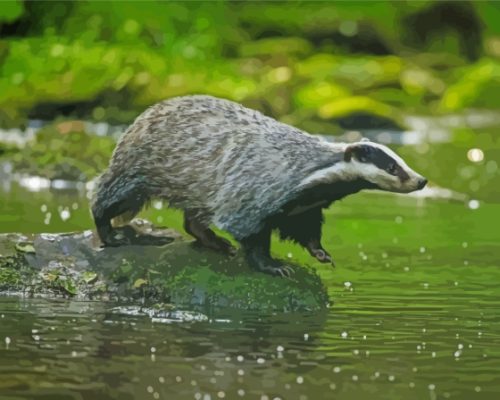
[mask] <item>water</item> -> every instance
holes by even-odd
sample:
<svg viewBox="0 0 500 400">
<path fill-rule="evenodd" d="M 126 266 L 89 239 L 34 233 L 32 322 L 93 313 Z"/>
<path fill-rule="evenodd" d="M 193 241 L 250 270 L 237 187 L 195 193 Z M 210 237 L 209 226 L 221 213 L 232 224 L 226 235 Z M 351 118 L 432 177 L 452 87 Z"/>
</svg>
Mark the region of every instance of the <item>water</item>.
<svg viewBox="0 0 500 400">
<path fill-rule="evenodd" d="M 348 198 L 327 210 L 323 242 L 336 261 L 337 269 L 315 263 L 301 248 L 274 240 L 273 254 L 302 266 L 316 268 L 329 291 L 332 307 L 320 313 L 274 315 L 223 310 L 185 322 L 136 314 L 137 304 L 124 304 L 0 296 L 0 399 L 243 399 L 448 399 L 497 399 L 500 392 L 500 235 L 497 225 L 500 208 L 497 182 L 500 176 L 496 163 L 500 140 L 492 138 L 487 144 L 484 134 L 460 131 L 461 142 L 436 144 L 414 158 L 419 171 L 455 190 L 450 197 L 442 190 L 429 192 L 430 198 L 365 193 Z M 2 177 L 0 188 L 0 232 L 53 232 L 92 228 L 85 188 L 60 190 L 44 187 L 35 187 Z M 157 203 L 142 216 L 182 231 L 182 218 L 178 212 L 166 211 Z M 485 160 L 480 164 L 467 160 L 468 148 L 484 148 Z"/>
</svg>

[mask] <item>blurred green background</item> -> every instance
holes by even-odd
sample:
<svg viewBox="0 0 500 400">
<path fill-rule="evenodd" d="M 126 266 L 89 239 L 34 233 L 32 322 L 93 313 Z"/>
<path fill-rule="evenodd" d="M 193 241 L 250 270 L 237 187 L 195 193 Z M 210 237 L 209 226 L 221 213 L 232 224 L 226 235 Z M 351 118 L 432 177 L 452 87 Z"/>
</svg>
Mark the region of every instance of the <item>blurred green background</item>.
<svg viewBox="0 0 500 400">
<path fill-rule="evenodd" d="M 467 2 L 406 1 L 383 2 L 193 2 L 7 1 L 0 6 L 0 127 L 0 156 L 10 159 L 9 169 L 52 179 L 89 180 L 105 167 L 117 136 L 146 107 L 158 101 L 175 96 L 196 93 L 206 93 L 234 100 L 313 133 L 336 135 L 351 131 L 344 139 L 353 140 L 362 135 L 399 147 L 411 165 L 428 175 L 432 183 L 487 200 L 498 200 L 499 115 L 497 110 L 500 101 L 500 2 Z"/>
</svg>

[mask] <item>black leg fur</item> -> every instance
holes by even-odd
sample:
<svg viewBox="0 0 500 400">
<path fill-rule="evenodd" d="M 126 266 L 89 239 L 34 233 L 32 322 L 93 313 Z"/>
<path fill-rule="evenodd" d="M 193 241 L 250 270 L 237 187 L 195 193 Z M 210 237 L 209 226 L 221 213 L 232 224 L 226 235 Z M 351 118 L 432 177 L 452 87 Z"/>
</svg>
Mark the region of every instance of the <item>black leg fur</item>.
<svg viewBox="0 0 500 400">
<path fill-rule="evenodd" d="M 133 179 L 128 180 L 127 178 L 122 176 L 115 179 L 110 179 L 106 177 L 102 178 L 99 184 L 95 200 L 92 207 L 92 211 L 98 234 L 102 242 L 106 246 L 118 246 L 130 244 L 151 245 L 162 245 L 171 242 L 172 238 L 165 238 L 137 232 L 134 228 L 128 226 L 121 228 L 114 228 L 110 225 L 112 219 L 126 213 L 132 215 L 137 214 L 148 199 L 148 193 L 144 188 Z"/>
<path fill-rule="evenodd" d="M 284 240 L 291 240 L 296 242 L 308 250 L 311 255 L 321 262 L 327 263 L 332 261 L 331 257 L 321 244 L 321 228 L 324 220 L 321 207 L 316 207 L 296 215 L 283 215 L 276 219 L 276 226 L 280 232 L 280 237 Z"/>
<path fill-rule="evenodd" d="M 241 240 L 241 242 L 245 255 L 247 261 L 250 266 L 258 271 L 273 275 L 285 277 L 289 277 L 293 271 L 289 266 L 283 265 L 270 257 L 270 247 L 271 229 L 267 227 L 258 233 Z"/>
<path fill-rule="evenodd" d="M 184 230 L 197 239 L 197 243 L 200 245 L 232 256 L 236 254 L 236 250 L 228 240 L 217 235 L 209 228 L 205 226 L 193 217 L 189 215 L 189 212 L 185 212 L 184 217 Z"/>
</svg>

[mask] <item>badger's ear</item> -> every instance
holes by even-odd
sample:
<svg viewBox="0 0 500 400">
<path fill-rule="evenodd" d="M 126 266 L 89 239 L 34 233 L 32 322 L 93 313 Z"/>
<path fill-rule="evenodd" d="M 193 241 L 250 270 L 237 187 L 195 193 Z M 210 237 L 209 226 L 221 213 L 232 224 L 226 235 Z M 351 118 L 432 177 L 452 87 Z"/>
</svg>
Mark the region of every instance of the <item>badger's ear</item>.
<svg viewBox="0 0 500 400">
<path fill-rule="evenodd" d="M 370 142 L 370 139 L 365 137 L 361 139 L 361 142 Z"/>
<path fill-rule="evenodd" d="M 355 145 L 348 145 L 345 150 L 344 153 L 344 161 L 346 162 L 350 162 L 352 158 L 353 154 L 355 150 Z"/>
</svg>

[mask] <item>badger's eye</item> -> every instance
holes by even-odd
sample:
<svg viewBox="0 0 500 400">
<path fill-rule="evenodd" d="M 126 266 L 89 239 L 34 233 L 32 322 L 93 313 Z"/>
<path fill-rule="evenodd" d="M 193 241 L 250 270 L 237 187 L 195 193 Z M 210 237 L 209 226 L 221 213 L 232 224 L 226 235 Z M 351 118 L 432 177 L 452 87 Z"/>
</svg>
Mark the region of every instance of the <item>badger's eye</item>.
<svg viewBox="0 0 500 400">
<path fill-rule="evenodd" d="M 392 175 L 396 175 L 397 173 L 397 164 L 395 163 L 390 163 L 387 168 L 387 172 Z"/>
<path fill-rule="evenodd" d="M 366 163 L 368 160 L 366 156 L 362 155 L 360 156 L 359 157 L 359 161 L 363 163 Z"/>
</svg>

